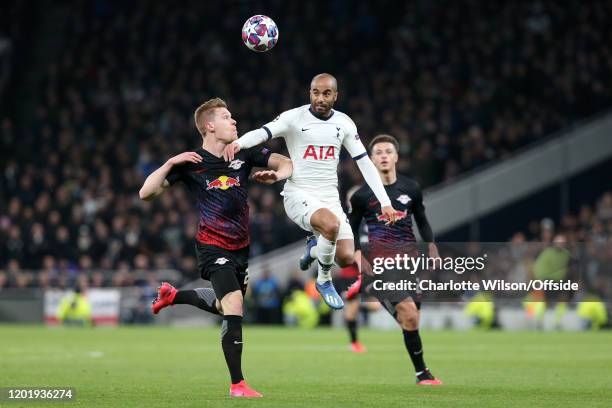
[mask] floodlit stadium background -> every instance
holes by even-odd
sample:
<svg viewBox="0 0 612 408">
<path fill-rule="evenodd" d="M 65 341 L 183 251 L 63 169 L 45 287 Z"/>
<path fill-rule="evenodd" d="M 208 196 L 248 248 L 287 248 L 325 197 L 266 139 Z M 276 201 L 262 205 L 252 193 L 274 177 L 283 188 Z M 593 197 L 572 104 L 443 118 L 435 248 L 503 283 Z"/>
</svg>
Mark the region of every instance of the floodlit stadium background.
<svg viewBox="0 0 612 408">
<path fill-rule="evenodd" d="M 611 1 L 515 2 L 511 4 L 471 1 L 231 1 L 182 2 L 21 0 L 0 4 L 0 323 L 55 324 L 57 308 L 66 291 L 78 285 L 88 290 L 96 324 L 186 325 L 198 328 L 217 323 L 194 308 L 174 307 L 154 319 L 148 308 L 160 280 L 166 279 L 178 286 L 199 286 L 192 244 L 197 218 L 183 189 L 175 188 L 152 203 L 139 200 L 138 191 L 146 176 L 172 155 L 198 146 L 201 139 L 193 124 L 193 110 L 214 95 L 226 99 L 242 133 L 267 123 L 284 110 L 308 103 L 308 84 L 313 75 L 328 71 L 338 78 L 340 94 L 336 108 L 352 116 L 365 144 L 378 133 L 391 133 L 401 144 L 399 172 L 415 178 L 423 186 L 428 217 L 438 241 L 507 243 L 512 249 L 528 244 L 539 249 L 508 259 L 508 268 L 529 278 L 539 255 L 561 233 L 571 249 L 587 255 L 589 283 L 565 305 L 518 302 L 471 309 L 474 293 L 459 302 L 428 304 L 423 311 L 422 328 L 464 331 L 477 327 L 482 329 L 575 331 L 610 328 L 612 277 L 612 7 Z M 279 192 L 283 187 L 252 184 L 249 190 L 251 213 L 251 288 L 246 301 L 248 323 L 342 327 L 341 313 L 331 314 L 312 293 L 312 272 L 298 272 L 297 263 L 307 235 L 285 216 Z M 279 44 L 269 53 L 255 54 L 241 44 L 240 29 L 247 17 L 260 12 L 271 16 L 280 28 Z M 341 196 L 363 180 L 351 157 L 343 154 L 339 170 Z M 315 318 L 303 322 L 287 306 L 296 290 L 310 295 Z M 381 310 L 363 314 L 363 323 L 375 329 L 395 327 L 392 319 Z M 7 325 L 0 328 L 10 339 L 24 335 Z M 267 143 L 274 152 L 285 152 L 282 140 Z M 344 345 L 342 332 L 327 340 Z M 6 358 L 10 361 L 11 344 L 5 345 Z M 445 345 L 434 337 L 434 349 Z"/>
</svg>

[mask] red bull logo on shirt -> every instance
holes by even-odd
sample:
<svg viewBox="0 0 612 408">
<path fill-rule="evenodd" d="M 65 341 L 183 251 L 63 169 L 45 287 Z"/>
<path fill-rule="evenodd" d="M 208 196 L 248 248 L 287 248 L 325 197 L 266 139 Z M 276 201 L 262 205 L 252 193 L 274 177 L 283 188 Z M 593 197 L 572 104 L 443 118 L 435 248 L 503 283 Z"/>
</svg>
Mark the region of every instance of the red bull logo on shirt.
<svg viewBox="0 0 612 408">
<path fill-rule="evenodd" d="M 223 175 L 212 181 L 206 180 L 207 186 L 207 190 L 216 189 L 226 190 L 232 187 L 240 186 L 239 176 L 235 178 Z"/>
<path fill-rule="evenodd" d="M 398 210 L 395 210 L 395 213 L 398 221 L 402 219 L 406 218 L 407 214 L 407 210 L 402 211 Z M 382 214 L 378 214 L 377 216 L 377 220 L 382 222 L 382 221 L 386 222 L 387 220 L 387 218 Z"/>
</svg>

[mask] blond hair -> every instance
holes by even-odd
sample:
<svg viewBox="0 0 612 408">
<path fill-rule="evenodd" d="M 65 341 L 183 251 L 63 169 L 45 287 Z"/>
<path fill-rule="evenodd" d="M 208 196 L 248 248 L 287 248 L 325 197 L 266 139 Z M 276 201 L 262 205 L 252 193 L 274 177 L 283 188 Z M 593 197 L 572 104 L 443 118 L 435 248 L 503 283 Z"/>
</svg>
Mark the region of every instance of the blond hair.
<svg viewBox="0 0 612 408">
<path fill-rule="evenodd" d="M 214 116 L 216 108 L 227 108 L 228 107 L 225 101 L 220 98 L 214 98 L 207 101 L 202 104 L 195 110 L 194 114 L 194 118 L 196 127 L 203 137 L 206 135 L 206 131 L 205 127 L 204 122 L 212 120 Z"/>
</svg>

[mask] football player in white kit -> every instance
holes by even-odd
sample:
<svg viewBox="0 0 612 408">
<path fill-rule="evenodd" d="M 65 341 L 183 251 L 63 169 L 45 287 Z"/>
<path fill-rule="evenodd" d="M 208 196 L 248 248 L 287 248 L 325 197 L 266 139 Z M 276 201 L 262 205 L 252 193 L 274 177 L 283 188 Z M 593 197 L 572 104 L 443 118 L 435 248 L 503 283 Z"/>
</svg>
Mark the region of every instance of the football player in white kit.
<svg viewBox="0 0 612 408">
<path fill-rule="evenodd" d="M 333 285 L 330 273 L 334 260 L 343 268 L 354 263 L 354 244 L 352 231 L 339 199 L 337 170 L 341 147 L 344 146 L 356 162 L 365 180 L 381 204 L 381 213 L 390 224 L 396 222 L 396 216 L 377 170 L 371 161 L 360 139 L 355 125 L 348 115 L 332 109 L 338 95 L 336 79 L 332 75 L 324 73 L 314 76 L 310 86 L 310 104 L 286 111 L 271 122 L 256 130 L 250 131 L 226 147 L 224 154 L 226 160 L 232 160 L 235 153 L 244 148 L 249 148 L 276 137 L 284 137 L 293 165 L 293 175 L 287 180 L 283 192 L 285 209 L 288 217 L 303 229 L 314 233 L 316 237 L 309 237 L 305 256 L 300 261 L 300 267 L 304 270 L 308 268 L 314 259 L 318 259 L 318 273 L 316 287 L 323 299 L 331 308 L 342 309 L 343 302 Z"/>
</svg>

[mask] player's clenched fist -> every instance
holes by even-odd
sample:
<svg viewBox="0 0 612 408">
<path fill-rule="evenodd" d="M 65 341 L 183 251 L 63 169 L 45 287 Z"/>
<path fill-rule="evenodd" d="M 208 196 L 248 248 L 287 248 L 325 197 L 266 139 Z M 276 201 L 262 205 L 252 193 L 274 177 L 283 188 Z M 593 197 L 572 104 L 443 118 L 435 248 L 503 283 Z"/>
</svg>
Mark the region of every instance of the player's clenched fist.
<svg viewBox="0 0 612 408">
<path fill-rule="evenodd" d="M 267 184 L 269 185 L 281 180 L 281 179 L 276 171 L 270 170 L 266 170 L 264 171 L 260 171 L 256 172 L 252 175 L 252 179 L 263 184 Z"/>
<path fill-rule="evenodd" d="M 397 216 L 395 211 L 391 205 L 383 207 L 382 206 L 381 210 L 383 217 L 388 221 L 384 224 L 387 225 L 394 224 L 397 220 Z"/>
<path fill-rule="evenodd" d="M 226 161 L 230 161 L 234 159 L 235 154 L 239 152 L 241 148 L 241 146 L 236 142 L 232 142 L 231 144 L 227 145 L 226 146 L 223 152 L 223 156 L 225 160 Z"/>
<path fill-rule="evenodd" d="M 179 165 L 185 163 L 191 162 L 192 163 L 199 163 L 202 161 L 202 157 L 198 154 L 194 152 L 186 152 L 179 154 L 167 160 L 170 165 Z"/>
</svg>

